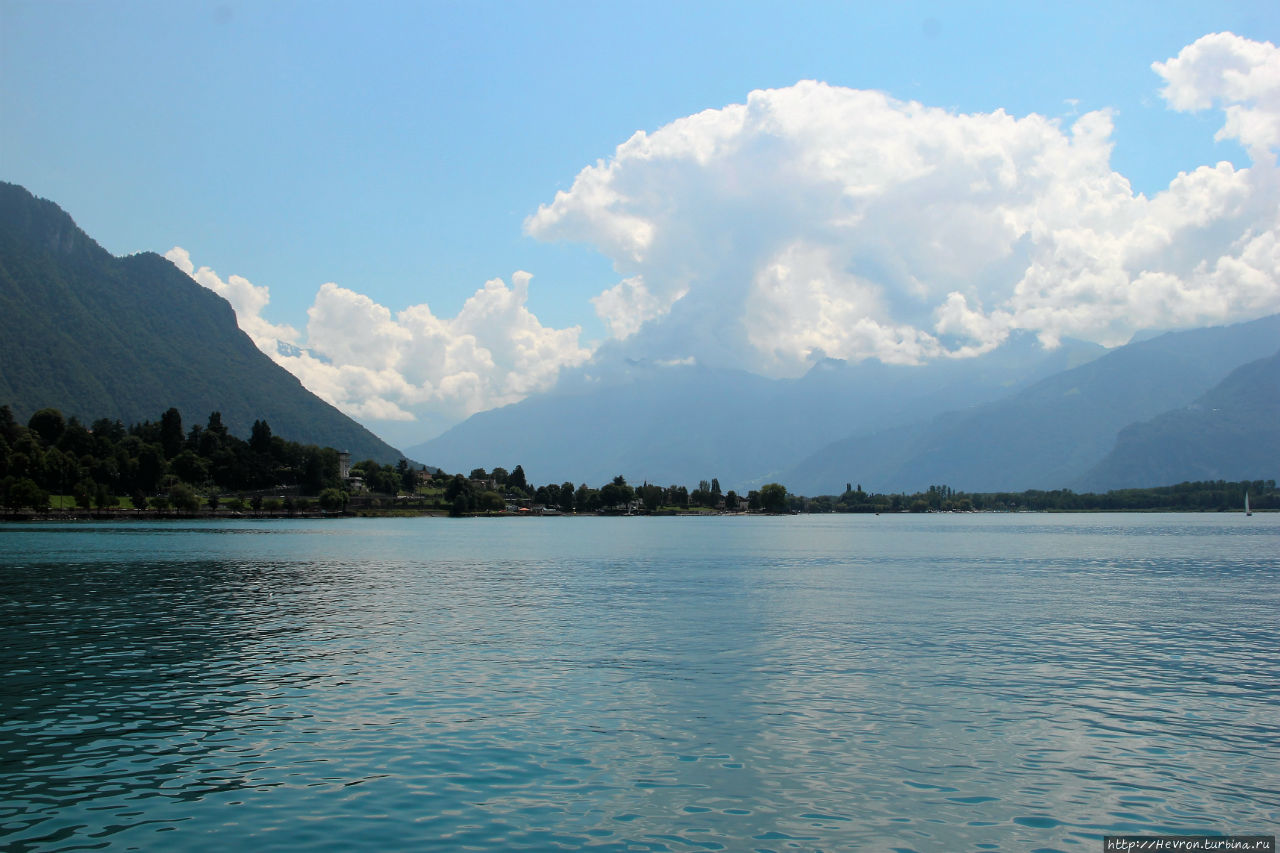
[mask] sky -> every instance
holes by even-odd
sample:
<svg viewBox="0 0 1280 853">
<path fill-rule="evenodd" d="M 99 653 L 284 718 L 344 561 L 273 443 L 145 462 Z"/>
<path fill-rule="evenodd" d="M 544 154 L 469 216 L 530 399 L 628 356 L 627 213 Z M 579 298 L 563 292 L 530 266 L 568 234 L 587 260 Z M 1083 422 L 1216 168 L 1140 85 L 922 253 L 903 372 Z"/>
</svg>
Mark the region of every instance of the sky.
<svg viewBox="0 0 1280 853">
<path fill-rule="evenodd" d="M 636 362 L 738 367 L 775 377 L 798 376 L 822 356 L 912 363 L 984 353 L 1018 330 L 1033 331 L 1047 347 L 1068 336 L 1117 346 L 1139 331 L 1233 322 L 1280 311 L 1280 51 L 1280 7 L 1273 2 L 1037 3 L 198 2 L 0 0 L 0 177 L 56 202 L 112 254 L 156 251 L 234 304 L 242 329 L 308 387 L 401 448 L 429 438 L 469 415 L 552 388 L 561 377 Z"/>
</svg>

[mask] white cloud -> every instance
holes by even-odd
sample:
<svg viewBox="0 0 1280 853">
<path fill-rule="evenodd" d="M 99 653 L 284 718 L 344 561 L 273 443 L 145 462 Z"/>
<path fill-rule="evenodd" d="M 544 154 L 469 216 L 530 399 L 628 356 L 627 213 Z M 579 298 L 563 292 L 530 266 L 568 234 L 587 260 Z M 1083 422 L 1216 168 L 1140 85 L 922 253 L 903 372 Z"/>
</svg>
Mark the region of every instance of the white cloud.
<svg viewBox="0 0 1280 853">
<path fill-rule="evenodd" d="M 1277 262 L 1280 198 L 1273 150 L 1280 139 L 1280 53 L 1273 45 L 1222 34 L 1205 37 L 1154 69 L 1168 81 L 1163 94 L 1174 109 L 1222 108 L 1227 118 L 1222 132 L 1248 145 L 1255 164 L 1245 170 L 1223 163 L 1182 174 L 1152 198 L 1134 194 L 1127 180 L 1110 168 L 1112 117 L 1106 110 L 1086 113 L 1067 126 L 1039 115 L 962 114 L 808 80 L 784 89 L 751 92 L 745 103 L 699 113 L 623 142 L 610 159 L 582 169 L 571 186 L 526 220 L 526 231 L 539 239 L 589 242 L 612 259 L 623 280 L 592 300 L 616 340 L 609 351 L 656 360 L 695 357 L 699 363 L 737 365 L 776 375 L 796 375 L 820 355 L 904 362 L 981 353 L 999 344 L 1013 329 L 1035 330 L 1048 345 L 1070 335 L 1114 346 L 1142 328 L 1229 322 L 1280 310 L 1280 266 Z"/>
<path fill-rule="evenodd" d="M 1174 59 L 1153 63 L 1152 68 L 1168 82 L 1161 93 L 1172 108 L 1183 111 L 1197 111 L 1217 106 L 1223 109 L 1227 120 L 1216 138 L 1235 138 L 1251 150 L 1262 151 L 1280 145 L 1280 52 L 1271 42 L 1257 42 L 1224 32 L 1206 35 L 1184 48 Z"/>
<path fill-rule="evenodd" d="M 587 362 L 592 352 L 579 344 L 580 328 L 554 329 L 543 326 L 526 306 L 531 275 L 516 271 L 510 288 L 500 279 L 492 279 L 466 301 L 456 318 L 437 318 L 426 304 L 411 306 L 395 314 L 365 295 L 329 282 L 320 287 L 309 310 L 305 337 L 289 326 L 272 325 L 261 316 L 269 301 L 269 289 L 234 275 L 225 282 L 206 266 L 196 270 L 187 251 L 177 246 L 165 256 L 200 283 L 228 299 L 236 311 L 238 323 L 260 349 L 299 378 L 307 388 L 351 416 L 380 427 L 379 432 L 404 436 L 403 442 L 418 441 L 478 411 L 512 403 L 554 384 L 561 369 Z M 395 422 L 414 422 L 414 431 L 394 428 Z"/>
</svg>

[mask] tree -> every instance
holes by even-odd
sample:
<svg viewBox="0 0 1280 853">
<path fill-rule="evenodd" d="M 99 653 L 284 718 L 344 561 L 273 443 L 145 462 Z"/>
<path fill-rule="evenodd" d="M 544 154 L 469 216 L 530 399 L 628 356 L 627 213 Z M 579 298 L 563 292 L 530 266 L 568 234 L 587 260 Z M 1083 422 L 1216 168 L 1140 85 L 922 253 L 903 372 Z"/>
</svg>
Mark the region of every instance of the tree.
<svg viewBox="0 0 1280 853">
<path fill-rule="evenodd" d="M 639 491 L 640 497 L 647 511 L 652 512 L 656 511 L 661 505 L 664 494 L 663 489 L 655 485 L 644 484 Z"/>
<path fill-rule="evenodd" d="M 49 497 L 47 493 L 40 489 L 34 481 L 29 478 L 24 477 L 15 480 L 9 485 L 5 502 L 7 507 L 16 511 L 26 506 L 38 511 L 47 510 L 49 506 Z"/>
<path fill-rule="evenodd" d="M 635 497 L 635 492 L 626 482 L 624 477 L 619 475 L 610 483 L 602 487 L 599 492 L 600 501 L 606 507 L 614 507 L 629 504 Z"/>
<path fill-rule="evenodd" d="M 199 509 L 200 501 L 195 492 L 186 483 L 176 483 L 169 489 L 168 500 L 177 510 L 194 513 Z"/>
<path fill-rule="evenodd" d="M 321 492 L 318 499 L 321 508 L 328 511 L 335 511 L 345 509 L 348 498 L 347 493 L 336 488 L 328 488 Z"/>
<path fill-rule="evenodd" d="M 787 492 L 784 486 L 776 483 L 770 483 L 761 487 L 759 491 L 759 500 L 761 508 L 766 512 L 777 513 L 785 511 L 787 504 Z"/>
<path fill-rule="evenodd" d="M 63 416 L 59 410 L 51 408 L 45 408 L 39 410 L 32 415 L 28 422 L 28 428 L 34 432 L 47 444 L 51 445 L 55 443 L 65 429 L 66 425 Z"/>
<path fill-rule="evenodd" d="M 228 432 L 227 428 L 223 425 L 220 411 L 214 411 L 210 413 L 207 423 L 206 432 L 214 434 L 220 439 L 225 438 Z"/>
<path fill-rule="evenodd" d="M 159 440 L 166 459 L 172 459 L 181 452 L 185 436 L 182 425 L 181 415 L 177 409 L 171 407 L 161 416 Z"/>
<path fill-rule="evenodd" d="M 561 484 L 560 488 L 558 505 L 560 510 L 567 513 L 574 511 L 575 501 L 575 489 L 572 482 L 566 482 Z"/>
<path fill-rule="evenodd" d="M 252 451 L 259 454 L 270 454 L 272 447 L 272 431 L 266 420 L 255 420 L 251 430 L 249 445 Z"/>
<path fill-rule="evenodd" d="M 401 490 L 411 495 L 417 491 L 418 483 L 418 472 L 410 465 L 406 459 L 401 458 L 397 466 L 397 471 L 400 477 L 400 484 Z"/>
<path fill-rule="evenodd" d="M 94 436 L 73 416 L 67 420 L 66 427 L 56 442 L 56 446 L 65 453 L 78 459 L 87 455 L 92 455 L 95 449 Z"/>
<path fill-rule="evenodd" d="M 72 494 L 78 507 L 82 509 L 89 509 L 92 503 L 95 490 L 95 485 L 91 480 L 85 479 L 75 484 L 72 488 Z"/>
<path fill-rule="evenodd" d="M 200 485 L 206 482 L 209 477 L 208 465 L 205 459 L 187 448 L 171 460 L 170 466 L 172 471 L 184 482 L 195 485 Z"/>
<path fill-rule="evenodd" d="M 460 474 L 456 474 L 446 485 L 444 491 L 444 496 L 445 500 L 451 503 L 461 497 L 465 499 L 471 494 L 471 487 L 469 481 Z"/>
<path fill-rule="evenodd" d="M 11 445 L 16 438 L 20 428 L 15 419 L 9 405 L 0 406 L 0 437 L 4 438 Z"/>
<path fill-rule="evenodd" d="M 136 473 L 138 488 L 145 493 L 152 493 L 158 488 L 160 480 L 165 471 L 165 465 L 162 449 L 154 445 L 144 445 L 136 456 L 138 465 Z"/>
<path fill-rule="evenodd" d="M 118 499 L 109 490 L 105 484 L 99 483 L 95 486 L 94 499 L 94 506 L 99 509 L 104 509 L 118 505 Z"/>
<path fill-rule="evenodd" d="M 528 491 L 528 486 L 525 473 L 521 465 L 517 464 L 516 466 L 507 477 L 507 486 L 512 489 L 518 489 L 522 491 Z"/>
</svg>

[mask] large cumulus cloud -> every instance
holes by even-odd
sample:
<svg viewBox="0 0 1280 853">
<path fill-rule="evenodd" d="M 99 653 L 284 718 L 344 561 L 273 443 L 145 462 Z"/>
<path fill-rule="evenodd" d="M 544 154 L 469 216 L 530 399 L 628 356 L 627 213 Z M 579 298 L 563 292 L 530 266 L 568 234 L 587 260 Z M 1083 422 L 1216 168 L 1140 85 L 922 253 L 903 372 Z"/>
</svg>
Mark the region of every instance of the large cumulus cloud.
<svg viewBox="0 0 1280 853">
<path fill-rule="evenodd" d="M 1088 112 L 1068 126 L 1040 115 L 964 114 L 810 80 L 784 89 L 751 92 L 744 103 L 702 112 L 625 141 L 610 159 L 582 169 L 571 186 L 526 220 L 526 231 L 539 239 L 586 242 L 611 258 L 622 280 L 592 301 L 621 351 L 655 359 L 694 358 L 707 363 L 735 364 L 775 375 L 796 375 L 819 355 L 903 362 L 976 354 L 994 348 L 1014 329 L 1033 330 L 1049 346 L 1065 335 L 1116 345 L 1139 329 L 1225 322 L 1280 311 L 1280 194 L 1273 154 L 1280 139 L 1280 50 L 1226 33 L 1207 36 L 1153 69 L 1167 82 L 1162 94 L 1175 110 L 1222 109 L 1226 119 L 1218 137 L 1238 139 L 1249 150 L 1253 166 L 1240 170 L 1224 162 L 1180 175 L 1151 199 L 1133 192 L 1127 180 L 1110 168 L 1112 117 L 1108 111 Z"/>
<path fill-rule="evenodd" d="M 455 318 L 438 318 L 426 304 L 413 305 L 396 313 L 360 293 L 329 282 L 320 287 L 309 310 L 305 334 L 289 326 L 271 324 L 261 315 L 269 302 L 269 289 L 234 275 L 224 281 L 210 267 L 195 268 L 186 249 L 177 246 L 165 255 L 202 285 L 226 297 L 236 311 L 238 323 L 260 349 L 299 378 L 308 389 L 345 412 L 401 442 L 419 441 L 478 411 L 509 404 L 553 385 L 561 369 L 586 362 L 592 352 L 579 344 L 580 327 L 546 328 L 526 306 L 531 274 L 516 271 L 509 287 L 500 279 L 489 280 L 466 301 Z"/>
</svg>

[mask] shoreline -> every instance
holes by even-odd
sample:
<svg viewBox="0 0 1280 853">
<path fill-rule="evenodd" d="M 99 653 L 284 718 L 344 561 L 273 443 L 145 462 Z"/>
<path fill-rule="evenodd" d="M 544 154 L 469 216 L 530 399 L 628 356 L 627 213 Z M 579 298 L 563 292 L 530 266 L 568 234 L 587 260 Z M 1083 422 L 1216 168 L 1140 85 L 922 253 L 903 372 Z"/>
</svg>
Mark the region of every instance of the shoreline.
<svg viewBox="0 0 1280 853">
<path fill-rule="evenodd" d="M 692 518 L 727 518 L 778 517 L 797 515 L 903 516 L 918 515 L 1018 515 L 1029 514 L 1048 515 L 1127 514 L 1225 515 L 1244 514 L 1242 509 L 1193 509 L 1168 507 L 1164 508 L 1113 509 L 961 510 L 934 510 L 914 512 L 908 510 L 873 512 L 796 512 L 768 513 L 756 511 L 730 512 L 663 511 L 655 512 L 522 513 L 502 512 L 476 513 L 453 517 L 445 510 L 390 510 L 275 512 L 159 512 L 151 510 L 77 511 L 53 510 L 48 512 L 0 513 L 0 523 L 81 522 L 119 522 L 241 520 L 274 521 L 299 520 L 399 518 L 472 519 L 524 518 L 644 518 L 667 517 Z M 1251 514 L 1268 515 L 1278 511 L 1272 510 L 1253 510 Z"/>
</svg>

